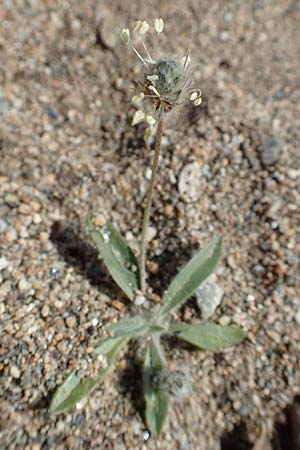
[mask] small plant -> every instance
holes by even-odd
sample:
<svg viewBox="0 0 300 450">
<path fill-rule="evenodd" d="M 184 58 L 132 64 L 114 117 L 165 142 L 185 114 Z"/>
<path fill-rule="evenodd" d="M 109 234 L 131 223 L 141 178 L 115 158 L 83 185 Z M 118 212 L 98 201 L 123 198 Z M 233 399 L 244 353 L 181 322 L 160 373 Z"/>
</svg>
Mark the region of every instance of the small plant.
<svg viewBox="0 0 300 450">
<path fill-rule="evenodd" d="M 186 369 L 169 370 L 161 340 L 163 335 L 173 335 L 201 349 L 214 352 L 219 352 L 226 347 L 240 343 L 247 335 L 243 329 L 217 325 L 213 323 L 187 324 L 172 321 L 170 314 L 192 296 L 200 285 L 215 269 L 221 254 L 221 237 L 216 238 L 194 256 L 173 280 L 159 302 L 150 310 L 144 307 L 151 298 L 152 292 L 147 285 L 146 268 L 147 233 L 158 165 L 163 129 L 166 117 L 187 98 L 197 106 L 201 104 L 201 92 L 197 90 L 190 90 L 189 55 L 181 60 L 166 55 L 154 60 L 146 47 L 143 37 L 149 29 L 149 24 L 145 21 L 137 21 L 133 28 L 133 35 L 138 35 L 146 55 L 144 58 L 131 42 L 131 33 L 129 29 L 124 29 L 122 35 L 125 42 L 130 45 L 144 65 L 144 77 L 140 84 L 141 92 L 135 95 L 132 100 L 135 105 L 139 105 L 144 99 L 152 102 L 156 114 L 156 118 L 140 110 L 136 111 L 133 120 L 133 125 L 145 120 L 148 125 L 146 137 L 151 138 L 156 131 L 154 154 L 151 177 L 147 194 L 142 228 L 139 261 L 126 242 L 111 223 L 106 223 L 99 228 L 91 216 L 88 222 L 89 233 L 99 252 L 111 276 L 132 303 L 135 315 L 123 318 L 118 323 L 107 326 L 112 335 L 95 347 L 93 355 L 78 363 L 78 367 L 72 371 L 55 393 L 51 402 L 50 411 L 54 413 L 60 413 L 73 407 L 92 391 L 102 380 L 111 367 L 123 347 L 132 339 L 138 339 L 145 347 L 143 384 L 146 409 L 145 418 L 150 432 L 157 435 L 162 430 L 171 398 L 188 394 L 191 390 L 190 374 Z M 163 19 L 155 19 L 154 29 L 158 36 L 163 30 Z"/>
</svg>

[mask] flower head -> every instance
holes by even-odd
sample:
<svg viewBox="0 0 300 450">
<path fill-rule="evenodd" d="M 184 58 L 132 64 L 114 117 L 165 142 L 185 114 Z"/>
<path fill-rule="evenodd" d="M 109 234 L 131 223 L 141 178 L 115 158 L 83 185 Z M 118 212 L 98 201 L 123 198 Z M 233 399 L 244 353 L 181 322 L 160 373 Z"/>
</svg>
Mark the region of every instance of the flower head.
<svg viewBox="0 0 300 450">
<path fill-rule="evenodd" d="M 146 20 L 137 20 L 131 29 L 127 28 L 123 29 L 122 34 L 124 42 L 130 46 L 143 65 L 144 69 L 143 79 L 139 83 L 140 93 L 133 96 L 132 103 L 140 108 L 140 103 L 145 99 L 151 100 L 155 110 L 160 114 L 169 112 L 187 100 L 192 101 L 195 106 L 201 105 L 201 91 L 190 89 L 191 85 L 190 68 L 190 57 L 188 52 L 185 57 L 181 58 L 166 55 L 162 55 L 157 57 L 152 57 L 146 46 L 144 39 L 145 35 L 154 31 L 158 40 L 164 29 L 164 23 L 162 17 L 154 20 L 153 29 Z M 136 124 L 150 116 L 145 115 L 141 120 L 133 121 Z M 133 45 L 132 40 L 138 40 L 139 46 Z M 138 118 L 142 118 L 141 113 Z"/>
</svg>

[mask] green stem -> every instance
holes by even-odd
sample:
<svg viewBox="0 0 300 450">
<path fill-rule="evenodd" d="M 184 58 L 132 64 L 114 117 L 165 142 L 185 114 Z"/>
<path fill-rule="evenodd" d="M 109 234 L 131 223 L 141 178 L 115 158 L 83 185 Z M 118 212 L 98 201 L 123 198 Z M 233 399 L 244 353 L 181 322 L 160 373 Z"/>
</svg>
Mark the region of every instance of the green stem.
<svg viewBox="0 0 300 450">
<path fill-rule="evenodd" d="M 143 220 L 142 229 L 140 249 L 140 283 L 142 292 L 145 294 L 146 286 L 146 263 L 147 241 L 147 231 L 148 227 L 155 184 L 160 152 L 161 146 L 161 141 L 163 130 L 163 118 L 161 114 L 158 124 L 156 135 L 154 157 L 153 156 L 151 177 L 147 194 L 146 203 Z"/>
</svg>

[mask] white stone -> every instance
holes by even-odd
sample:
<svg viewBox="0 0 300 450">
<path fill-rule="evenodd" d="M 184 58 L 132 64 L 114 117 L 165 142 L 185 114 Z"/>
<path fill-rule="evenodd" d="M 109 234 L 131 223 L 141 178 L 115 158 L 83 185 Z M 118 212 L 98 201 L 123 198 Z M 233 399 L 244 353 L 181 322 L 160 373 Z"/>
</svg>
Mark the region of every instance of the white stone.
<svg viewBox="0 0 300 450">
<path fill-rule="evenodd" d="M 180 173 L 178 186 L 179 192 L 184 198 L 188 200 L 195 201 L 202 195 L 206 184 L 206 182 L 203 171 L 203 166 L 198 162 L 194 162 L 188 164 L 184 166 Z"/>
<path fill-rule="evenodd" d="M 214 281 L 214 275 L 212 275 L 200 286 L 196 292 L 197 303 L 201 311 L 202 317 L 205 321 L 206 320 L 213 316 L 216 309 L 220 304 L 222 300 L 224 293 L 223 289 Z"/>
</svg>

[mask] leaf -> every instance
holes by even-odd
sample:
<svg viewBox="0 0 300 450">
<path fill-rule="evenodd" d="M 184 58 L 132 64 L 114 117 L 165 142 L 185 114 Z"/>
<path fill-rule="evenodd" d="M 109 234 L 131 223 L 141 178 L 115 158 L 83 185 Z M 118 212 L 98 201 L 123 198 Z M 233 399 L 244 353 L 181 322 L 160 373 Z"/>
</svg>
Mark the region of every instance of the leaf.
<svg viewBox="0 0 300 450">
<path fill-rule="evenodd" d="M 113 252 L 121 264 L 128 268 L 134 266 L 136 270 L 137 277 L 139 280 L 139 264 L 137 259 L 133 253 L 131 249 L 127 243 L 123 238 L 117 229 L 111 223 L 107 223 L 106 228 L 110 236 L 110 244 Z"/>
<path fill-rule="evenodd" d="M 106 357 L 107 363 L 107 367 L 100 371 L 99 375 L 95 378 L 90 378 L 80 379 L 76 374 L 76 369 L 72 371 L 64 381 L 57 389 L 50 403 L 50 412 L 58 414 L 68 410 L 74 406 L 90 393 L 103 379 L 107 372 L 108 372 L 122 347 L 128 342 L 129 338 L 122 338 L 124 337 L 116 339 L 110 339 L 111 343 L 102 346 L 102 350 L 95 354 L 102 354 Z"/>
<path fill-rule="evenodd" d="M 146 406 L 145 417 L 147 426 L 152 434 L 157 435 L 161 432 L 163 425 L 167 415 L 169 404 L 169 396 L 165 391 L 154 385 L 153 380 L 153 376 L 163 369 L 162 365 L 152 343 L 147 346 L 144 367 L 143 383 L 144 387 L 144 397 Z"/>
<path fill-rule="evenodd" d="M 145 329 L 148 329 L 149 325 L 149 321 L 148 324 L 143 318 L 139 316 L 134 316 L 136 317 L 126 317 L 122 319 L 118 322 L 114 324 L 111 324 L 106 328 L 114 333 L 114 337 L 127 336 L 131 336 L 135 335 L 139 333 Z"/>
<path fill-rule="evenodd" d="M 230 327 L 213 324 L 204 324 L 192 325 L 177 323 L 170 324 L 170 331 L 175 334 L 178 338 L 182 339 L 202 349 L 209 350 L 209 351 L 218 352 L 227 347 L 229 347 L 239 343 L 247 336 L 247 332 L 241 328 Z"/>
<path fill-rule="evenodd" d="M 130 338 L 130 336 L 121 336 L 119 337 L 114 337 L 108 338 L 102 341 L 99 345 L 94 348 L 93 354 L 97 356 L 101 354 L 101 355 L 106 356 L 108 365 L 112 357 L 113 359 L 114 357 L 115 351 L 119 352 L 119 351 L 127 342 Z M 120 344 L 120 349 L 119 347 Z"/>
<path fill-rule="evenodd" d="M 176 276 L 165 293 L 162 299 L 162 306 L 158 314 L 162 316 L 169 312 L 173 309 L 176 308 L 186 300 L 193 295 L 199 286 L 212 272 L 216 266 L 220 257 L 222 242 L 221 238 L 217 238 L 209 243 L 206 247 L 196 254 L 184 267 Z"/>
<path fill-rule="evenodd" d="M 148 333 L 146 332 L 153 333 L 160 333 L 165 331 L 164 327 L 159 325 L 153 324 L 148 320 L 145 319 L 140 316 L 133 317 L 125 317 L 115 324 L 111 324 L 107 326 L 107 329 L 113 332 L 114 337 L 126 336 L 131 337 L 136 337 Z"/>
<path fill-rule="evenodd" d="M 108 224 L 97 230 L 91 219 L 89 219 L 88 223 L 90 235 L 96 246 L 110 274 L 114 280 L 132 302 L 136 296 L 136 291 L 140 288 L 138 263 L 130 248 L 112 224 Z M 134 265 L 136 271 L 131 271 Z"/>
</svg>

